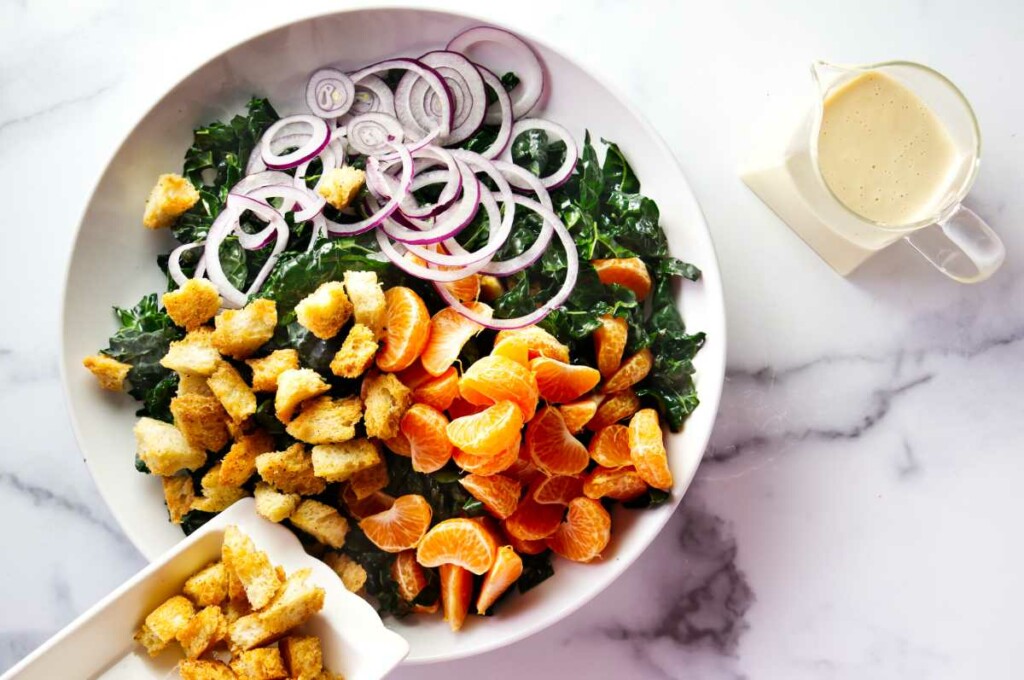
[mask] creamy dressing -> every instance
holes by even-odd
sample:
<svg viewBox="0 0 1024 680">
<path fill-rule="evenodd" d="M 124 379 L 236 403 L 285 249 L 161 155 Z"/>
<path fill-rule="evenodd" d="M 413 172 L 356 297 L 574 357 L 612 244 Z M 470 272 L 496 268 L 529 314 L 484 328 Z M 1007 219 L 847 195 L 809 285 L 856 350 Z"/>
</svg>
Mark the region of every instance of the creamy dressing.
<svg viewBox="0 0 1024 680">
<path fill-rule="evenodd" d="M 959 161 L 955 146 L 945 126 L 920 98 L 894 78 L 877 71 L 868 71 L 839 87 L 826 98 L 818 142 L 818 163 L 822 175 L 834 195 L 853 212 L 871 221 L 892 226 L 906 225 L 933 216 L 947 193 Z"/>
</svg>

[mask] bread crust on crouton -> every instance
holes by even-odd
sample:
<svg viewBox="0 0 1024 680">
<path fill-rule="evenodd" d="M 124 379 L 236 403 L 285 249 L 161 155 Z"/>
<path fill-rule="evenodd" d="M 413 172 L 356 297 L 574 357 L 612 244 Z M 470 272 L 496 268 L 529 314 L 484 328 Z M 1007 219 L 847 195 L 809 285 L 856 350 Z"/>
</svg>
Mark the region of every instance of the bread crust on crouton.
<svg viewBox="0 0 1024 680">
<path fill-rule="evenodd" d="M 295 444 L 285 450 L 265 453 L 258 456 L 256 461 L 257 469 L 261 478 L 275 488 L 286 493 L 296 493 L 302 495 L 315 495 L 323 492 L 326 487 L 326 481 L 315 475 L 311 455 L 302 444 Z"/>
<path fill-rule="evenodd" d="M 342 443 L 319 445 L 313 447 L 311 455 L 313 470 L 317 477 L 332 482 L 341 482 L 349 480 L 356 472 L 375 466 L 383 460 L 377 442 L 366 439 L 357 439 Z"/>
<path fill-rule="evenodd" d="M 215 317 L 215 328 L 212 338 L 213 345 L 224 355 L 237 359 L 245 359 L 255 352 L 273 336 L 277 323 L 276 302 L 265 299 L 255 299 L 239 310 L 225 310 Z"/>
<path fill-rule="evenodd" d="M 279 523 L 288 518 L 295 510 L 301 501 L 301 495 L 284 493 L 278 491 L 265 482 L 258 482 L 254 491 L 256 510 L 257 514 L 270 521 Z"/>
<path fill-rule="evenodd" d="M 238 680 L 238 676 L 225 664 L 219 661 L 199 660 L 184 660 L 179 665 L 179 673 L 182 680 Z"/>
<path fill-rule="evenodd" d="M 239 500 L 249 495 L 247 490 L 237 487 L 223 486 L 220 481 L 222 463 L 218 463 L 204 474 L 201 483 L 203 495 L 195 499 L 192 504 L 192 509 L 206 512 L 219 513 L 226 509 Z"/>
<path fill-rule="evenodd" d="M 163 476 L 170 476 L 182 470 L 196 470 L 206 463 L 206 451 L 191 445 L 179 429 L 170 424 L 147 417 L 143 417 L 138 420 L 134 428 L 138 455 L 152 473 Z"/>
<path fill-rule="evenodd" d="M 365 171 L 346 165 L 339 168 L 331 169 L 323 174 L 322 180 L 317 188 L 317 192 L 322 196 L 337 210 L 343 210 L 348 207 L 358 194 L 365 181 Z"/>
<path fill-rule="evenodd" d="M 324 597 L 324 589 L 306 583 L 310 573 L 309 569 L 301 569 L 290 575 L 274 599 L 264 610 L 241 617 L 229 626 L 229 638 L 232 648 L 243 651 L 255 648 L 281 637 L 288 631 L 302 624 L 323 607 Z"/>
<path fill-rule="evenodd" d="M 191 510 L 195 496 L 192 478 L 186 474 L 180 474 L 161 478 L 162 485 L 166 504 L 171 522 L 175 524 L 180 524 L 185 514 Z"/>
<path fill-rule="evenodd" d="M 200 198 L 199 193 L 189 180 L 179 175 L 172 173 L 160 175 L 147 200 L 143 217 L 143 225 L 150 229 L 157 229 L 170 226 L 176 221 L 178 217 L 190 209 Z"/>
<path fill-rule="evenodd" d="M 198 658 L 210 651 L 216 645 L 227 638 L 227 622 L 220 608 L 216 606 L 207 606 L 194 615 L 185 626 L 176 636 L 187 658 L 192 659 Z"/>
<path fill-rule="evenodd" d="M 151 656 L 156 656 L 166 647 L 187 624 L 195 612 L 193 605 L 187 598 L 179 595 L 170 598 L 161 604 L 146 617 L 142 627 L 135 635 L 135 639 L 143 645 Z"/>
<path fill-rule="evenodd" d="M 274 392 L 277 388 L 279 375 L 285 371 L 299 368 L 299 357 L 296 349 L 282 349 L 273 351 L 265 357 L 249 359 L 246 362 L 253 370 L 252 389 L 257 392 Z"/>
<path fill-rule="evenodd" d="M 103 354 L 97 354 L 83 358 L 83 366 L 94 375 L 102 389 L 119 392 L 124 390 L 124 384 L 132 365 L 115 360 Z"/>
<path fill-rule="evenodd" d="M 274 450 L 274 439 L 270 434 L 262 430 L 257 430 L 249 434 L 243 434 L 237 437 L 228 452 L 222 460 L 220 471 L 220 485 L 225 486 L 242 486 L 256 471 L 256 459 L 260 454 L 269 452 Z"/>
<path fill-rule="evenodd" d="M 192 330 L 204 324 L 214 317 L 220 309 L 221 301 L 220 295 L 215 285 L 206 279 L 190 279 L 178 289 L 165 293 L 161 299 L 168 315 L 175 324 L 188 330 Z"/>
<path fill-rule="evenodd" d="M 323 661 L 321 643 L 318 637 L 293 635 L 279 641 L 278 646 L 289 677 L 301 680 L 315 680 L 323 670 Z"/>
<path fill-rule="evenodd" d="M 236 422 L 241 422 L 255 413 L 257 404 L 255 395 L 238 371 L 228 361 L 221 361 L 216 369 L 208 380 L 208 385 L 227 413 Z"/>
<path fill-rule="evenodd" d="M 188 332 L 184 338 L 170 343 L 168 351 L 160 361 L 161 366 L 177 372 L 208 376 L 215 371 L 221 359 L 219 353 L 212 343 L 213 331 L 207 327 L 200 327 L 192 331 Z"/>
<path fill-rule="evenodd" d="M 330 362 L 330 369 L 334 375 L 346 378 L 356 378 L 362 375 L 372 364 L 378 348 L 378 343 L 372 330 L 361 323 L 355 323 L 349 331 L 341 347 Z"/>
<path fill-rule="evenodd" d="M 349 487 L 357 500 L 362 500 L 387 487 L 389 480 L 389 475 L 386 463 L 382 461 L 381 462 L 353 473 L 349 480 Z"/>
<path fill-rule="evenodd" d="M 344 285 L 338 281 L 329 281 L 322 284 L 312 293 L 301 300 L 295 307 L 296 318 L 299 324 L 306 328 L 318 338 L 324 340 L 332 338 L 336 335 L 352 315 L 353 307 L 345 291 Z"/>
<path fill-rule="evenodd" d="M 330 387 L 317 372 L 311 369 L 291 369 L 283 372 L 278 376 L 278 385 L 275 397 L 275 411 L 278 419 L 285 423 L 290 422 L 298 405 L 306 400 L 329 391 Z"/>
<path fill-rule="evenodd" d="M 332 568 L 342 581 L 345 587 L 351 592 L 357 593 L 362 590 L 368 577 L 367 573 L 361 565 L 346 554 L 338 552 L 331 552 L 324 555 L 322 559 L 328 566 Z"/>
<path fill-rule="evenodd" d="M 217 399 L 213 397 L 194 394 L 172 397 L 170 404 L 170 410 L 174 418 L 174 424 L 192 445 L 208 451 L 219 451 L 229 442 L 229 435 L 226 424 L 227 414 Z"/>
<path fill-rule="evenodd" d="M 233 525 L 225 529 L 222 551 L 222 560 L 226 568 L 232 569 L 245 590 L 246 596 L 253 609 L 259 610 L 268 604 L 277 593 L 281 585 L 276 570 L 265 553 L 255 548 L 252 540 Z"/>
<path fill-rule="evenodd" d="M 364 424 L 368 436 L 383 439 L 391 439 L 397 436 L 401 419 L 412 404 L 413 392 L 400 381 L 394 374 L 370 372 L 363 381 L 364 401 Z"/>
<path fill-rule="evenodd" d="M 243 651 L 230 661 L 231 668 L 238 676 L 247 680 L 277 680 L 289 677 L 279 649 L 271 647 Z"/>
<path fill-rule="evenodd" d="M 226 569 L 223 562 L 215 562 L 202 569 L 187 580 L 183 588 L 183 593 L 198 606 L 202 607 L 217 606 L 223 603 L 227 597 L 227 585 L 228 581 Z"/>
<path fill-rule="evenodd" d="M 190 373 L 178 373 L 179 381 L 176 395 L 181 396 L 194 395 L 210 397 L 214 396 L 207 383 L 207 377 L 202 375 Z"/>
<path fill-rule="evenodd" d="M 346 271 L 344 275 L 345 289 L 353 306 L 355 322 L 369 328 L 377 339 L 382 338 L 386 317 L 386 305 L 385 296 L 377 277 L 376 273 L 367 271 Z"/>
<path fill-rule="evenodd" d="M 297 439 L 310 444 L 330 443 L 347 441 L 355 437 L 355 426 L 362 417 L 362 401 L 357 395 L 334 400 L 326 395 L 303 401 L 300 413 L 287 425 L 286 430 L 288 434 Z"/>
<path fill-rule="evenodd" d="M 322 543 L 334 548 L 340 548 L 344 546 L 345 538 L 349 529 L 348 521 L 334 508 L 326 504 L 310 499 L 304 499 L 290 516 L 289 521 L 297 528 L 312 536 Z"/>
</svg>

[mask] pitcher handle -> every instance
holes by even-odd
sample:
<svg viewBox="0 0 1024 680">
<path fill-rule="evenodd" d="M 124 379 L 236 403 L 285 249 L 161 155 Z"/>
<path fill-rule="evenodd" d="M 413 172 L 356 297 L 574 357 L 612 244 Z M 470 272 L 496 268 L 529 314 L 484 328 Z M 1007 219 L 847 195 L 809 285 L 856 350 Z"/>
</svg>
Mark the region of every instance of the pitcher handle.
<svg viewBox="0 0 1024 680">
<path fill-rule="evenodd" d="M 975 283 L 987 279 L 1000 267 L 1005 257 L 1005 248 L 997 234 L 973 211 L 960 205 L 945 219 L 935 224 L 913 232 L 903 238 L 939 270 L 950 278 L 962 283 Z"/>
</svg>

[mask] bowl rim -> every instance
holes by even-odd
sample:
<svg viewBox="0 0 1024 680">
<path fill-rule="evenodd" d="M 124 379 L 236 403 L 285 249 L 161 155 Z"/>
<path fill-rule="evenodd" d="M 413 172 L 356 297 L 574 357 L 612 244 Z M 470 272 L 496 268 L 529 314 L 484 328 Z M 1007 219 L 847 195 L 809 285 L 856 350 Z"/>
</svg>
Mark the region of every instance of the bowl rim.
<svg viewBox="0 0 1024 680">
<path fill-rule="evenodd" d="M 602 78 L 600 83 L 625 109 L 651 139 L 655 148 L 669 159 L 684 181 L 680 189 L 688 209 L 706 235 L 710 261 L 702 264 L 702 284 L 710 306 L 720 311 L 711 317 L 717 328 L 702 328 L 721 349 L 715 355 L 721 360 L 701 371 L 700 408 L 711 412 L 706 430 L 698 436 L 693 446 L 700 449 L 700 457 L 686 478 L 677 478 L 671 510 L 657 519 L 659 523 L 644 546 L 633 555 L 617 559 L 617 567 L 607 571 L 600 586 L 572 600 L 553 615 L 528 623 L 511 635 L 464 651 L 460 649 L 436 657 L 405 659 L 401 665 L 431 664 L 467 658 L 512 645 L 536 634 L 576 612 L 602 593 L 629 569 L 659 536 L 680 505 L 694 478 L 706 451 L 716 422 L 724 386 L 727 357 L 727 323 L 723 282 L 713 235 L 688 178 L 677 157 L 661 135 L 617 85 Z M 118 508 L 97 480 L 94 467 L 84 449 L 77 415 L 72 403 L 69 379 L 70 373 L 65 348 L 68 292 L 73 261 L 81 238 L 85 219 L 100 184 L 127 141 L 141 123 L 161 104 L 168 94 L 211 63 L 243 45 L 295 24 L 330 16 L 367 12 L 414 12 L 450 16 L 508 30 L 557 54 L 574 68 L 598 80 L 590 71 L 575 58 L 534 35 L 527 29 L 509 26 L 499 21 L 476 14 L 446 9 L 403 5 L 382 5 L 367 0 L 358 0 L 345 8 L 300 12 L 245 35 L 225 46 L 216 45 L 175 72 L 181 74 L 150 101 L 151 94 L 147 94 L 146 104 L 129 117 L 132 121 L 104 162 L 80 211 L 65 264 L 61 295 L 61 312 L 58 326 L 59 368 L 63 398 L 77 445 L 96 488 L 124 535 L 149 563 L 152 559 L 126 528 Z"/>
</svg>

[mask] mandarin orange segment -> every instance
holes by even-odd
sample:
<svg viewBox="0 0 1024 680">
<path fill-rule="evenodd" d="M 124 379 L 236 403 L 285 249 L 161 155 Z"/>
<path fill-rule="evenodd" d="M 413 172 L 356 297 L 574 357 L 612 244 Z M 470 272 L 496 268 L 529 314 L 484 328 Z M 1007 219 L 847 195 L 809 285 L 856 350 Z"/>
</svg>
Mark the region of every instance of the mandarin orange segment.
<svg viewBox="0 0 1024 680">
<path fill-rule="evenodd" d="M 651 290 L 652 282 L 646 266 L 640 258 L 613 258 L 611 259 L 596 259 L 591 262 L 595 269 L 601 282 L 606 285 L 617 284 L 629 289 L 635 294 L 638 300 L 644 300 Z"/>
<path fill-rule="evenodd" d="M 512 443 L 501 452 L 492 456 L 479 456 L 466 453 L 456 448 L 453 456 L 454 461 L 464 471 L 483 477 L 499 474 L 511 469 L 516 464 L 520 457 L 521 433 L 516 433 Z"/>
<path fill-rule="evenodd" d="M 463 399 L 475 404 L 491 404 L 502 401 L 510 401 L 519 405 L 526 422 L 534 416 L 539 396 L 536 379 L 529 369 L 507 357 L 491 355 L 481 358 L 466 369 L 459 381 L 459 391 Z"/>
<path fill-rule="evenodd" d="M 400 432 L 408 439 L 413 470 L 429 473 L 441 469 L 452 458 L 453 448 L 448 439 L 446 428 L 449 424 L 448 418 L 438 410 L 425 404 L 413 404 L 403 416 L 400 422 Z"/>
<path fill-rule="evenodd" d="M 513 513 L 517 506 L 521 495 L 522 487 L 521 483 L 516 480 L 498 474 L 487 476 L 471 474 L 458 480 L 459 484 L 474 498 L 481 502 L 490 513 L 499 519 L 504 519 Z"/>
<path fill-rule="evenodd" d="M 432 377 L 415 387 L 413 391 L 413 402 L 427 404 L 440 411 L 445 411 L 450 407 L 455 398 L 459 396 L 458 385 L 458 372 L 453 366 L 437 377 Z"/>
<path fill-rule="evenodd" d="M 494 564 L 484 577 L 476 604 L 477 613 L 482 616 L 497 600 L 523 573 L 523 563 L 521 558 L 510 544 L 499 548 Z"/>
<path fill-rule="evenodd" d="M 359 521 L 359 525 L 367 538 L 383 551 L 395 553 L 415 548 L 424 536 L 430 524 L 432 513 L 431 507 L 424 497 L 414 494 L 397 497 L 389 509 L 366 517 Z"/>
<path fill-rule="evenodd" d="M 628 324 L 626 319 L 603 314 L 600 318 L 601 325 L 593 334 L 597 367 L 603 377 L 607 379 L 619 368 L 627 342 L 628 334 Z"/>
<path fill-rule="evenodd" d="M 496 342 L 492 350 L 491 354 L 495 356 L 503 356 L 525 366 L 529 366 L 529 345 L 527 339 L 521 335 L 509 335 Z"/>
<path fill-rule="evenodd" d="M 466 518 L 452 518 L 439 523 L 429 530 L 420 542 L 416 554 L 417 560 L 423 567 L 436 567 L 446 564 L 455 564 L 478 575 L 483 574 L 493 565 L 497 549 L 497 544 L 494 536 L 482 523 Z"/>
<path fill-rule="evenodd" d="M 461 302 L 465 303 L 469 302 L 476 301 L 480 295 L 481 285 L 481 278 L 479 274 L 473 274 L 467 277 L 450 282 L 444 282 L 440 284 Z M 450 268 L 442 266 L 440 270 L 447 270 Z"/>
<path fill-rule="evenodd" d="M 575 400 L 595 387 L 600 380 L 601 376 L 598 370 L 588 366 L 568 364 L 544 357 L 538 357 L 530 361 L 530 370 L 534 374 L 538 388 L 541 397 L 550 402 L 559 404 Z"/>
<path fill-rule="evenodd" d="M 583 494 L 589 498 L 596 499 L 606 497 L 621 501 L 631 500 L 638 497 L 647 491 L 647 485 L 633 467 L 622 467 L 611 469 L 598 466 L 585 475 L 582 486 Z"/>
<path fill-rule="evenodd" d="M 532 462 L 541 470 L 550 475 L 576 475 L 583 471 L 589 462 L 590 457 L 585 446 L 569 432 L 561 414 L 555 407 L 547 406 L 540 410 L 537 415 L 527 426 L 525 442 Z"/>
<path fill-rule="evenodd" d="M 515 537 L 506 530 L 504 534 L 507 541 L 519 555 L 537 555 L 542 553 L 548 549 L 544 539 L 532 540 L 525 540 Z"/>
<path fill-rule="evenodd" d="M 434 377 L 425 370 L 421 361 L 415 361 L 408 367 L 397 374 L 398 379 L 408 388 L 414 390 L 421 385 Z"/>
<path fill-rule="evenodd" d="M 344 489 L 341 495 L 342 502 L 350 515 L 356 520 L 360 520 L 372 515 L 377 514 L 390 509 L 395 502 L 395 498 L 384 492 L 378 491 L 363 499 L 358 499 L 349 485 L 345 485 Z"/>
<path fill-rule="evenodd" d="M 444 619 L 448 622 L 452 631 L 460 630 L 468 614 L 471 605 L 473 586 L 473 575 L 467 570 L 454 564 L 441 564 L 439 569 L 441 598 Z"/>
<path fill-rule="evenodd" d="M 588 562 L 598 557 L 610 541 L 611 519 L 608 512 L 599 501 L 581 496 L 570 503 L 566 519 L 547 540 L 547 545 L 557 554 L 567 559 L 579 562 Z"/>
<path fill-rule="evenodd" d="M 608 468 L 615 468 L 633 465 L 629 445 L 629 435 L 627 426 L 619 424 L 613 424 L 605 427 L 595 433 L 590 442 L 588 448 L 591 457 L 598 465 Z"/>
<path fill-rule="evenodd" d="M 610 393 L 619 392 L 631 387 L 645 378 L 649 373 L 653 364 L 653 356 L 650 348 L 644 348 L 626 360 L 601 388 L 602 393 Z"/>
<path fill-rule="evenodd" d="M 430 322 L 430 329 L 428 341 L 420 357 L 424 369 L 432 376 L 439 376 L 454 364 L 467 341 L 482 330 L 483 326 L 474 321 L 468 319 L 451 307 L 446 307 L 435 314 Z M 465 305 L 476 313 L 488 317 L 492 316 L 493 310 L 484 303 L 475 302 Z"/>
<path fill-rule="evenodd" d="M 593 418 L 597 411 L 601 398 L 599 395 L 590 397 L 564 404 L 558 407 L 566 424 L 567 429 L 573 434 L 579 433 L 589 421 Z"/>
<path fill-rule="evenodd" d="M 607 395 L 600 405 L 594 417 L 587 424 L 585 428 L 596 431 L 630 417 L 640 409 L 640 399 L 631 388 L 619 392 Z"/>
<path fill-rule="evenodd" d="M 641 478 L 650 486 L 667 491 L 673 487 L 673 477 L 669 466 L 658 414 L 654 409 L 647 408 L 637 411 L 630 421 L 628 429 L 631 460 Z"/>
<path fill-rule="evenodd" d="M 457 396 L 447 410 L 452 420 L 457 418 L 478 413 L 483 410 L 489 405 L 482 405 L 472 404 L 461 397 L 461 396 Z"/>
<path fill-rule="evenodd" d="M 501 342 L 505 339 L 516 335 L 527 342 L 529 358 L 543 356 L 567 363 L 569 362 L 569 348 L 548 332 L 536 325 L 532 325 L 517 329 L 499 331 L 495 339 L 496 344 Z"/>
<path fill-rule="evenodd" d="M 391 576 L 397 585 L 397 589 L 400 597 L 407 602 L 413 602 L 428 583 L 423 567 L 416 560 L 415 550 L 406 550 L 397 555 L 390 569 Z"/>
<path fill-rule="evenodd" d="M 455 419 L 448 424 L 446 430 L 449 442 L 465 453 L 476 456 L 493 456 L 504 451 L 520 432 L 523 424 L 523 415 L 518 405 L 510 401 L 501 401 L 479 413 Z"/>
<path fill-rule="evenodd" d="M 405 457 L 411 457 L 412 453 L 410 442 L 406 436 L 399 430 L 395 437 L 384 439 L 382 440 L 387 449 L 396 454 Z"/>
<path fill-rule="evenodd" d="M 520 501 L 516 510 L 505 521 L 504 525 L 505 531 L 519 539 L 527 541 L 544 539 L 553 534 L 561 522 L 565 510 L 564 506 L 551 504 L 538 504 L 529 494 Z"/>
<path fill-rule="evenodd" d="M 545 476 L 532 487 L 531 496 L 539 504 L 568 505 L 571 500 L 583 495 L 583 481 L 580 477 L 559 475 L 549 477 Z"/>
<path fill-rule="evenodd" d="M 405 369 L 414 363 L 427 344 L 430 327 L 430 315 L 423 301 L 417 293 L 407 287 L 397 286 L 389 289 L 385 292 L 386 311 L 384 335 L 381 347 L 376 356 L 376 364 L 382 371 L 393 372 Z"/>
</svg>

